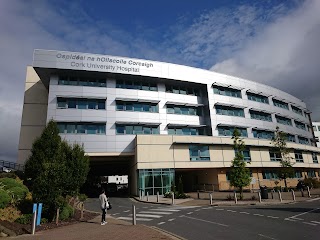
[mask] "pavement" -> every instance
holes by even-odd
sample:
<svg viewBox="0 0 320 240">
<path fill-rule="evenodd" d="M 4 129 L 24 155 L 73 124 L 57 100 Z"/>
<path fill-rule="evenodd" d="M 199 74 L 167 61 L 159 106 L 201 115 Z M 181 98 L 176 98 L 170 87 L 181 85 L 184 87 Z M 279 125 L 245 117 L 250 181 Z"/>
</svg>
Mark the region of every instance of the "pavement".
<svg viewBox="0 0 320 240">
<path fill-rule="evenodd" d="M 100 224 L 101 217 L 99 216 L 88 222 L 81 222 L 59 228 L 38 232 L 34 235 L 22 235 L 15 237 L 11 237 L 12 239 L 27 240 L 31 239 L 37 240 L 66 239 L 71 240 L 100 239 L 114 239 L 112 240 L 135 239 L 146 240 L 153 239 L 155 240 L 184 239 L 180 237 L 155 227 L 146 226 L 140 224 L 132 225 L 132 223 L 116 219 L 108 215 L 107 218 L 108 223 L 102 227 Z M 294 202 L 293 199 L 292 193 L 282 193 L 282 202 L 280 201 L 278 193 L 274 194 L 273 200 L 269 192 L 269 199 L 263 199 L 260 204 L 259 200 L 258 193 L 245 193 L 243 198 L 252 200 L 238 201 L 237 205 L 258 205 L 281 204 L 290 203 Z M 210 206 L 210 201 L 209 192 L 198 192 L 193 193 L 189 193 L 190 198 L 184 199 L 175 199 L 173 204 L 184 206 Z M 218 192 L 214 192 L 213 195 L 212 205 L 217 206 L 227 206 L 236 205 L 235 202 L 232 198 L 233 193 Z M 137 201 L 158 204 L 172 205 L 172 199 L 154 196 L 140 198 L 138 197 L 133 197 Z M 296 201 L 305 201 L 310 199 L 306 191 L 303 198 L 300 193 L 296 193 Z M 316 189 L 311 192 L 311 197 L 316 198 L 320 196 L 320 190 Z"/>
</svg>

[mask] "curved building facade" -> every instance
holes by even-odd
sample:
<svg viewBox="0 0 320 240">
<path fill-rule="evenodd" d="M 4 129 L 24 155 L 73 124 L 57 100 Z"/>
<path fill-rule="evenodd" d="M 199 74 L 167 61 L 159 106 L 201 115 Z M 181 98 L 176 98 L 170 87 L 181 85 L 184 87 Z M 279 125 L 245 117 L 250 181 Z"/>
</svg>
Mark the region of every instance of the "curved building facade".
<svg viewBox="0 0 320 240">
<path fill-rule="evenodd" d="M 300 177 L 319 177 L 319 149 L 315 147 L 315 140 L 309 111 L 303 101 L 287 93 L 263 84 L 206 70 L 173 64 L 139 59 L 82 53 L 42 50 L 35 50 L 33 64 L 27 70 L 25 97 L 20 137 L 18 163 L 23 163 L 30 153 L 32 143 L 50 119 L 54 119 L 58 124 L 61 136 L 66 140 L 83 144 L 92 162 L 101 170 L 99 174 L 106 175 L 103 171 L 117 173 L 121 170 L 127 169 L 132 194 L 138 194 L 139 189 L 150 194 L 163 193 L 169 190 L 171 183 L 178 176 L 182 176 L 186 191 L 204 187 L 222 190 L 230 189 L 228 178 L 228 170 L 234 157 L 231 138 L 234 128 L 239 129 L 247 147 L 244 153 L 248 166 L 252 171 L 252 189 L 262 185 L 273 186 L 280 160 L 278 154 L 273 151 L 271 141 L 277 126 L 286 134 L 297 178 L 290 179 L 289 184 L 295 185 Z"/>
</svg>

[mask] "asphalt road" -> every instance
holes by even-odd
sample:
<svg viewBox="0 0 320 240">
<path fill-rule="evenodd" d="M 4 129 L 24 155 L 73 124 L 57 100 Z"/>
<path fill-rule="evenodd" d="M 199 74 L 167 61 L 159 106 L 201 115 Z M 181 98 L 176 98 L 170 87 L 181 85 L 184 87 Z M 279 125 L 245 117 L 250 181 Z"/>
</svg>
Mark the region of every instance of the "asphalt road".
<svg viewBox="0 0 320 240">
<path fill-rule="evenodd" d="M 261 206 L 253 205 L 254 206 L 216 207 L 201 207 L 193 206 L 189 207 L 148 204 L 133 201 L 127 198 L 110 198 L 113 206 L 112 210 L 108 211 L 113 217 L 127 221 L 131 221 L 132 217 L 132 204 L 136 205 L 137 219 L 137 223 L 154 226 L 173 233 L 186 239 L 197 240 L 201 237 L 203 239 L 242 239 L 246 240 L 257 239 L 289 240 L 302 239 L 320 239 L 320 199 L 312 199 L 312 201 L 292 204 Z M 98 199 L 89 199 L 85 205 L 88 210 L 100 211 L 98 201 Z"/>
</svg>

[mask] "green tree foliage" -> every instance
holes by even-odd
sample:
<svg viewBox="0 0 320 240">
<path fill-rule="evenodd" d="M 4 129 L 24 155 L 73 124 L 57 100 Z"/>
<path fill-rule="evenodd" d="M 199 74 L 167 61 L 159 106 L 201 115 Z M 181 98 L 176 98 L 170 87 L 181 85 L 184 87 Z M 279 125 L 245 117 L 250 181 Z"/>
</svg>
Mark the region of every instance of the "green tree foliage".
<svg viewBox="0 0 320 240">
<path fill-rule="evenodd" d="M 25 176 L 28 181 L 33 194 L 33 197 L 36 202 L 42 202 L 44 213 L 47 214 L 48 218 L 52 219 L 59 205 L 59 197 L 78 193 L 81 186 L 85 181 L 89 170 L 89 158 L 85 154 L 83 147 L 76 144 L 69 146 L 67 142 L 61 140 L 57 125 L 52 119 L 43 131 L 41 135 L 33 144 L 30 156 L 25 165 Z"/>
<path fill-rule="evenodd" d="M 11 200 L 11 198 L 7 191 L 6 191 L 2 189 L 0 189 L 0 209 L 2 209 L 8 206 Z"/>
<path fill-rule="evenodd" d="M 293 164 L 291 161 L 292 157 L 290 156 L 290 152 L 288 148 L 287 147 L 287 142 L 286 144 L 287 137 L 286 133 L 283 132 L 279 130 L 279 127 L 276 127 L 276 130 L 274 138 L 272 138 L 272 143 L 276 152 L 281 154 L 280 168 L 278 171 L 278 175 L 279 179 L 283 179 L 285 184 L 285 188 L 287 189 L 287 178 L 291 178 L 294 177 L 294 173 Z"/>
<path fill-rule="evenodd" d="M 246 166 L 246 162 L 244 161 L 243 150 L 245 150 L 245 146 L 244 142 L 240 137 L 240 133 L 236 128 L 233 133 L 232 139 L 234 140 L 234 144 L 233 147 L 235 151 L 235 157 L 232 162 L 230 173 L 230 185 L 235 187 L 239 189 L 240 195 L 240 199 L 243 199 L 243 188 L 249 185 L 251 180 L 250 175 L 250 171 Z"/>
</svg>

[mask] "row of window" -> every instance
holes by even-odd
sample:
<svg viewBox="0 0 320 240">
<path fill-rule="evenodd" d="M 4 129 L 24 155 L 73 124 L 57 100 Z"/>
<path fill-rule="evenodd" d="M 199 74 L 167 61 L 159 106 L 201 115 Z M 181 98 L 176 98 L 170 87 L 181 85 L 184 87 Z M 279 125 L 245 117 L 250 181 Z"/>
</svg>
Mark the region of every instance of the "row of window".
<svg viewBox="0 0 320 240">
<path fill-rule="evenodd" d="M 241 117 L 245 117 L 244 110 L 241 108 L 234 107 L 228 106 L 217 105 L 215 106 L 216 110 L 216 114 L 221 115 L 234 116 Z M 249 110 L 250 115 L 251 119 L 253 119 L 265 121 L 272 122 L 272 118 L 271 114 L 263 112 L 253 110 Z M 291 119 L 284 117 L 276 115 L 276 121 L 280 124 L 282 124 L 292 126 L 292 122 Z M 295 126 L 300 129 L 306 130 L 306 128 L 305 124 L 295 120 Z"/>
<path fill-rule="evenodd" d="M 183 106 L 167 105 L 167 113 L 170 114 L 175 114 L 190 115 L 194 115 L 201 116 L 202 114 L 202 109 L 199 107 L 187 106 Z"/>
<path fill-rule="evenodd" d="M 159 112 L 158 105 L 157 103 L 150 103 L 144 102 L 146 103 L 138 102 L 130 102 L 116 101 L 116 110 L 121 111 L 131 111 L 146 112 L 150 112 L 157 113 Z"/>
<path fill-rule="evenodd" d="M 242 137 L 248 137 L 247 129 L 245 128 L 241 128 L 229 126 L 218 126 L 217 129 L 218 127 L 218 132 L 219 136 L 232 136 L 235 129 L 237 128 L 237 129 Z"/>
<path fill-rule="evenodd" d="M 168 127 L 168 134 L 171 135 L 206 135 L 206 132 L 204 128 L 199 128 L 183 127 Z"/>
<path fill-rule="evenodd" d="M 278 176 L 277 171 L 273 170 L 263 170 L 262 173 L 263 179 L 278 179 Z M 312 178 L 316 177 L 316 175 L 315 170 L 308 170 L 306 173 L 306 177 Z M 296 170 L 295 173 L 294 178 L 303 178 L 303 175 L 301 170 Z"/>
<path fill-rule="evenodd" d="M 106 99 L 94 99 L 74 98 L 62 98 L 58 97 L 57 100 L 57 106 L 58 108 L 77 109 L 99 109 L 104 110 L 106 109 L 105 100 Z"/>
<path fill-rule="evenodd" d="M 213 90 L 214 94 L 216 94 L 233 97 L 242 98 L 241 90 L 235 89 L 228 87 L 217 86 L 213 86 Z M 249 92 L 247 92 L 248 101 L 249 100 L 254 101 L 262 103 L 269 104 L 269 100 L 268 97 L 262 95 Z M 274 106 L 288 110 L 289 110 L 289 104 L 276 99 L 272 99 Z M 295 113 L 303 116 L 303 111 L 300 109 L 292 105 L 291 107 L 293 112 Z"/>
<path fill-rule="evenodd" d="M 117 124 L 116 127 L 116 134 L 122 135 L 129 134 L 137 135 L 142 134 L 150 135 L 151 134 L 159 134 L 159 126 L 153 126 L 139 125 L 135 125 L 127 124 L 129 125 L 121 124 Z"/>
<path fill-rule="evenodd" d="M 66 85 L 81 86 L 100 87 L 106 87 L 106 79 L 97 79 L 90 77 L 83 77 L 67 76 L 59 76 L 58 84 L 61 85 Z"/>
<path fill-rule="evenodd" d="M 193 161 L 204 161 L 202 160 L 208 161 L 210 160 L 209 147 L 210 146 L 204 145 L 190 145 L 189 148 L 190 160 Z M 274 161 L 279 162 L 283 159 L 280 152 L 272 149 L 269 150 L 270 161 Z M 251 162 L 251 159 L 250 150 L 247 146 L 246 149 L 241 152 L 246 162 Z M 296 162 L 303 162 L 303 156 L 301 151 L 295 151 L 295 156 Z M 313 163 L 318 163 L 318 158 L 317 153 L 314 152 L 310 153 L 312 154 Z M 235 153 L 236 155 L 236 150 Z"/>
<path fill-rule="evenodd" d="M 59 133 L 64 134 L 105 134 L 106 132 L 106 125 L 103 123 L 58 123 L 58 125 Z"/>
<path fill-rule="evenodd" d="M 151 83 L 146 81 L 128 80 L 122 80 L 118 79 L 117 81 L 116 79 L 116 88 L 129 89 L 143 90 L 152 91 L 158 91 L 158 88 L 156 83 Z"/>
<path fill-rule="evenodd" d="M 194 88 L 181 86 L 173 85 L 166 85 L 166 92 L 171 93 L 187 95 L 200 96 L 199 90 Z"/>
</svg>

